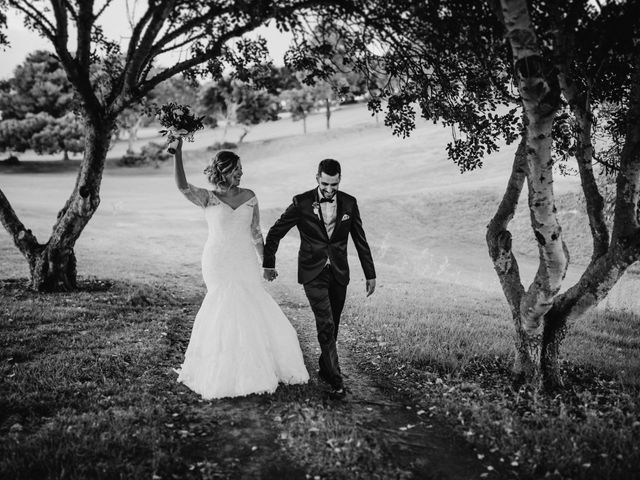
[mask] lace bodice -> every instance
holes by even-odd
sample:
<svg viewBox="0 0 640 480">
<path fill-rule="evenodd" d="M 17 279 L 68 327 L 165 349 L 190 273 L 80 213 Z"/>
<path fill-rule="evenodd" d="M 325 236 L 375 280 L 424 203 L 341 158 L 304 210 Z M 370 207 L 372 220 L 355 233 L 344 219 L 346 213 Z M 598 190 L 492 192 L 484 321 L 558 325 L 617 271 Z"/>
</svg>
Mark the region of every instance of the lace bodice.
<svg viewBox="0 0 640 480">
<path fill-rule="evenodd" d="M 255 195 L 234 208 L 219 199 L 214 192 L 193 186 L 189 184 L 188 189 L 181 189 L 182 193 L 193 203 L 203 208 L 208 227 L 208 236 L 203 253 L 202 262 L 203 276 L 209 289 L 219 282 L 236 281 L 242 282 L 259 280 L 259 266 L 262 262 L 263 250 L 263 238 L 260 226 L 259 207 L 258 201 Z"/>
<path fill-rule="evenodd" d="M 250 226 L 250 231 L 252 242 L 257 246 L 263 244 L 263 238 L 260 226 L 259 207 L 258 201 L 255 195 L 235 208 L 235 209 L 219 199 L 214 192 L 188 184 L 187 189 L 180 189 L 187 199 L 196 205 L 205 208 L 215 206 L 226 207 L 234 212 L 244 207 L 251 207 L 252 215 Z M 262 256 L 261 250 L 258 254 Z"/>
</svg>

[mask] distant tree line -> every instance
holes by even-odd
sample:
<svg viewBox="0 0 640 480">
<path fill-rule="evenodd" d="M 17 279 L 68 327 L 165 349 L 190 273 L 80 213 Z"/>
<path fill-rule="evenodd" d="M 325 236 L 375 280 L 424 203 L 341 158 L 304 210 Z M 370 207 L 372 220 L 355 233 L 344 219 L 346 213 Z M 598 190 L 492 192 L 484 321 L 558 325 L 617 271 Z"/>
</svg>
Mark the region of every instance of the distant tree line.
<svg viewBox="0 0 640 480">
<path fill-rule="evenodd" d="M 117 127 L 114 131 L 115 140 L 125 136 L 129 144 L 126 152 L 132 155 L 139 128 L 149 125 L 153 120 L 145 107 L 154 102 L 160 104 L 171 101 L 190 105 L 198 115 L 204 115 L 209 127 L 216 127 L 224 123 L 225 137 L 229 126 L 241 127 L 242 131 L 236 143 L 241 143 L 253 125 L 278 119 L 280 113 L 289 112 L 293 120 L 301 120 L 306 134 L 306 118 L 313 110 L 322 109 L 326 117 L 326 129 L 330 128 L 331 109 L 337 104 L 351 101 L 367 92 L 362 75 L 352 73 L 336 73 L 331 79 L 318 81 L 311 85 L 304 83 L 304 76 L 288 67 L 264 66 L 263 85 L 259 88 L 253 83 L 229 76 L 202 84 L 177 75 L 158 85 L 146 95 L 141 103 L 124 109 L 117 118 Z M 22 64 L 15 68 L 13 78 L 0 81 L 0 151 L 21 152 L 30 149 L 39 154 L 54 154 L 62 152 L 65 161 L 71 153 L 83 152 L 84 127 L 78 114 L 78 102 L 63 67 L 52 52 L 38 50 L 28 55 Z"/>
</svg>

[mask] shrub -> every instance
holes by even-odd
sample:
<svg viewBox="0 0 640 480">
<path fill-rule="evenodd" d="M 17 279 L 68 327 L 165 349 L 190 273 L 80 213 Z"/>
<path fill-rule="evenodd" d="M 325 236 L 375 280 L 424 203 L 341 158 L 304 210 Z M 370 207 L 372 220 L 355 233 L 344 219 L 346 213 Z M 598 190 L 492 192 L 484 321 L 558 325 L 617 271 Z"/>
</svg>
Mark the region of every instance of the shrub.
<svg viewBox="0 0 640 480">
<path fill-rule="evenodd" d="M 232 142 L 222 141 L 224 142 L 216 142 L 212 145 L 208 147 L 207 148 L 208 151 L 227 150 L 237 149 L 237 144 Z"/>
<path fill-rule="evenodd" d="M 128 152 L 118 161 L 118 165 L 128 167 L 139 167 L 148 165 L 152 165 L 156 168 L 159 168 L 161 163 L 163 163 L 168 160 L 171 156 L 166 150 L 165 145 L 160 144 L 153 142 L 149 142 L 146 146 L 142 147 L 140 153 Z"/>
<path fill-rule="evenodd" d="M 1 161 L 1 162 L 7 165 L 16 165 L 20 164 L 20 161 L 18 157 L 14 155 L 11 155 L 4 160 Z"/>
</svg>

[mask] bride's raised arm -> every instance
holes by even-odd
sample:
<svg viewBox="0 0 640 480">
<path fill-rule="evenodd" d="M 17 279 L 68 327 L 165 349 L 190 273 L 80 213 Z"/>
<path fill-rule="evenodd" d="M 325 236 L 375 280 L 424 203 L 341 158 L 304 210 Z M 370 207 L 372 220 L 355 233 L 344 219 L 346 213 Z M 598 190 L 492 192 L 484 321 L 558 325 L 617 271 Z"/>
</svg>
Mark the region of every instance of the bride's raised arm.
<svg viewBox="0 0 640 480">
<path fill-rule="evenodd" d="M 196 187 L 187 182 L 186 175 L 184 169 L 182 157 L 182 138 L 179 138 L 177 148 L 176 146 L 174 157 L 174 178 L 177 186 L 181 193 L 189 200 L 196 205 L 204 208 L 209 204 L 211 195 L 209 193 L 206 189 Z"/>
</svg>

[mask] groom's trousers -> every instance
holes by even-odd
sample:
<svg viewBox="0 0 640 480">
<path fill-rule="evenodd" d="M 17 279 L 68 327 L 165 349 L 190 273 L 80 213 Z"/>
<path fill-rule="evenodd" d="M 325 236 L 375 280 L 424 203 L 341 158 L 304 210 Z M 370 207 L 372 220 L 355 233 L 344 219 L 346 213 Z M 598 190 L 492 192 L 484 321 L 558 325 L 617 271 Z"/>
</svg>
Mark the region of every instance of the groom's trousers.
<svg viewBox="0 0 640 480">
<path fill-rule="evenodd" d="M 327 265 L 318 276 L 304 285 L 305 292 L 315 317 L 318 336 L 321 352 L 319 361 L 320 369 L 320 375 L 328 380 L 334 388 L 342 388 L 343 384 L 338 357 L 336 343 L 340 318 L 345 302 L 347 287 L 337 281 L 329 265 Z"/>
</svg>

